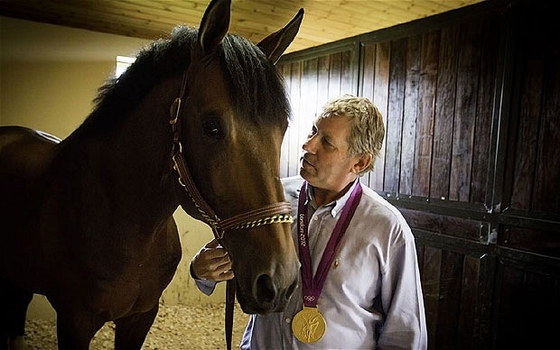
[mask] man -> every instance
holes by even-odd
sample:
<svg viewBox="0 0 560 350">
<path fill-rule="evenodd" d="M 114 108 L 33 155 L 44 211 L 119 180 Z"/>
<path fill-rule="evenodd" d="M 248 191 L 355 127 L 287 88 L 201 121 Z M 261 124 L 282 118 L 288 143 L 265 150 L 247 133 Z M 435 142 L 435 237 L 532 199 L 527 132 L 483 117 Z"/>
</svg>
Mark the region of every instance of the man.
<svg viewBox="0 0 560 350">
<path fill-rule="evenodd" d="M 299 177 L 284 179 L 287 200 L 297 197 L 297 216 L 293 226 L 293 235 L 302 266 L 298 286 L 284 312 L 265 315 L 251 315 L 241 345 L 243 349 L 427 349 L 427 335 L 425 313 L 414 238 L 408 225 L 397 209 L 359 181 L 360 176 L 373 169 L 375 160 L 381 151 L 384 135 L 384 126 L 381 114 L 368 99 L 346 95 L 329 102 L 314 123 L 312 130 L 303 146 Z M 228 254 L 214 240 L 200 250 L 191 263 L 191 274 L 203 292 L 210 294 L 216 282 L 233 278 Z M 300 190 L 299 195 L 293 196 L 294 190 Z"/>
</svg>

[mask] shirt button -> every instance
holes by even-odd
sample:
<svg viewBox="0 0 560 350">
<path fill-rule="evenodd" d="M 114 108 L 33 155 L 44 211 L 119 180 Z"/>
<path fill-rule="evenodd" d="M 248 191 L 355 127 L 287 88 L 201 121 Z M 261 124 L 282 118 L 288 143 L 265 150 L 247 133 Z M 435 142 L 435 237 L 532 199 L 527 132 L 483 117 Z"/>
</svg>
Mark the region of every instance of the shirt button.
<svg viewBox="0 0 560 350">
<path fill-rule="evenodd" d="M 290 318 L 286 318 L 285 321 L 285 323 L 289 324 L 290 322 L 291 324 L 291 319 Z"/>
<path fill-rule="evenodd" d="M 318 220 L 318 216 L 316 214 L 314 217 L 313 215 L 313 220 L 316 221 Z"/>
</svg>

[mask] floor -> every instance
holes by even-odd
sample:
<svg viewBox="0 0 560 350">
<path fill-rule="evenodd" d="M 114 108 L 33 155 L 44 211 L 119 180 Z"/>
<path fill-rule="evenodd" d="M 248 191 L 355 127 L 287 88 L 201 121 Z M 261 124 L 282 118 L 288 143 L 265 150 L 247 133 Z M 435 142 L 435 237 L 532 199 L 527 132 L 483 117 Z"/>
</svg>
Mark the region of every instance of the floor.
<svg viewBox="0 0 560 350">
<path fill-rule="evenodd" d="M 164 350 L 202 349 L 206 350 L 215 349 L 226 349 L 224 319 L 225 307 L 222 303 L 197 306 L 184 306 L 178 305 L 170 306 L 160 305 L 160 311 L 144 343 L 143 350 Z M 55 321 L 33 319 L 26 322 L 26 334 L 25 338 L 28 349 L 45 350 L 57 350 Z M 96 350 L 113 349 L 114 328 L 112 323 L 108 323 L 96 334 L 91 343 L 90 350 Z M 234 312 L 234 318 L 232 342 L 232 348 L 237 348 L 249 316 L 243 313 L 237 303 Z"/>
</svg>

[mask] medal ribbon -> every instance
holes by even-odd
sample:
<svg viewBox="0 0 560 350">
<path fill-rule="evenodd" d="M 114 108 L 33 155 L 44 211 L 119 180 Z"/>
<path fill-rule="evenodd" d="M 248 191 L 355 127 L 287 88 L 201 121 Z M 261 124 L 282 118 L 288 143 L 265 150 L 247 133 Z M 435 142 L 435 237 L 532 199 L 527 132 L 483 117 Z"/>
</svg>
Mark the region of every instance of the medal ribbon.
<svg viewBox="0 0 560 350">
<path fill-rule="evenodd" d="M 309 246 L 308 231 L 308 212 L 305 204 L 307 183 L 305 180 L 300 191 L 298 206 L 298 235 L 299 253 L 301 264 L 303 302 L 306 307 L 316 307 L 318 299 L 321 293 L 326 277 L 334 258 L 342 237 L 345 233 L 362 195 L 362 189 L 359 180 L 342 210 L 341 216 L 337 222 L 326 246 L 314 277 Z"/>
</svg>

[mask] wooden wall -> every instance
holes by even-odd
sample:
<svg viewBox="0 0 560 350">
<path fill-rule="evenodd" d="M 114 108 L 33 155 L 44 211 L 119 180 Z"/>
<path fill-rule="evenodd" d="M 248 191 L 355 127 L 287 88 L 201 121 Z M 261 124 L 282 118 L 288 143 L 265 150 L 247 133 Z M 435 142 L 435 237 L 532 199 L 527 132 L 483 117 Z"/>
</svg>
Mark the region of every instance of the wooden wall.
<svg viewBox="0 0 560 350">
<path fill-rule="evenodd" d="M 383 155 L 376 163 L 376 169 L 362 180 L 398 207 L 407 219 L 417 239 L 428 325 L 430 349 L 481 349 L 544 348 L 548 342 L 555 343 L 560 307 L 560 27 L 552 9 L 538 1 L 489 1 L 440 15 L 284 56 L 279 64 L 290 90 L 294 117 L 283 145 L 282 176 L 297 175 L 300 150 L 316 113 L 328 99 L 346 93 L 369 97 L 385 116 L 386 136 Z"/>
</svg>

